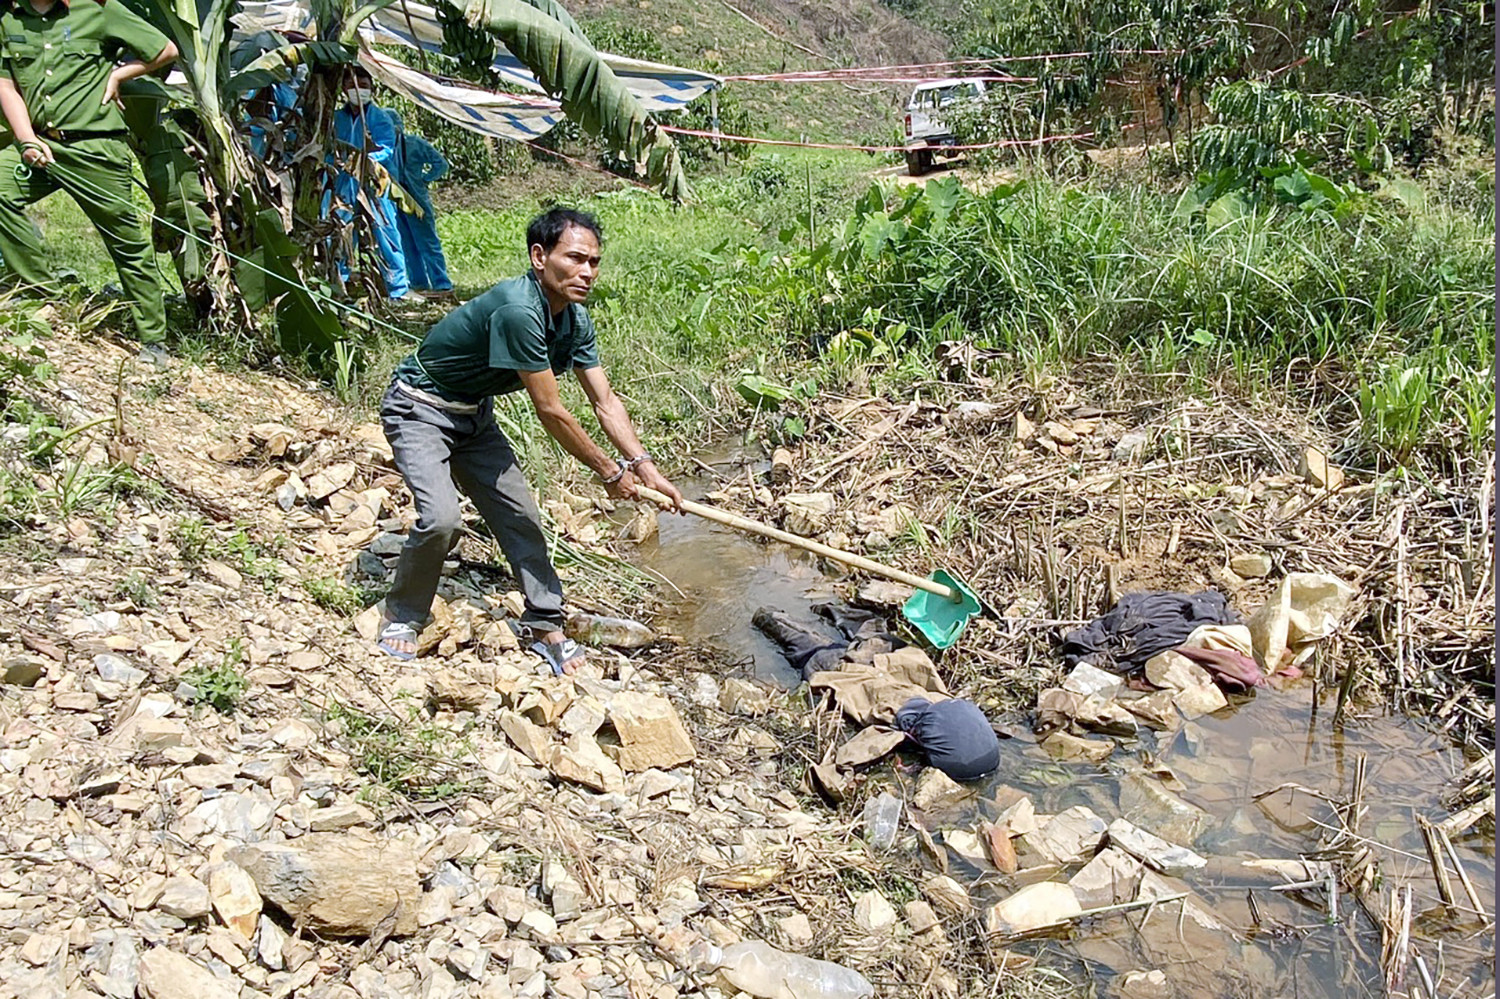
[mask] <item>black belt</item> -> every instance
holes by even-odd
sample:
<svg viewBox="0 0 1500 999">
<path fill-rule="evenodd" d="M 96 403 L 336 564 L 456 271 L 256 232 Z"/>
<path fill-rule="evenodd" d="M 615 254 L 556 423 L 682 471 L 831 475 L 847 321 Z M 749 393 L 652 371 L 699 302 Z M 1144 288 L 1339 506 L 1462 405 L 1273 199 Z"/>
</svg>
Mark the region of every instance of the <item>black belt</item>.
<svg viewBox="0 0 1500 999">
<path fill-rule="evenodd" d="M 65 144 L 88 139 L 106 139 L 123 138 L 129 135 L 129 131 L 124 129 L 101 131 L 92 131 L 49 129 L 37 129 L 36 133 L 40 138 Z"/>
</svg>

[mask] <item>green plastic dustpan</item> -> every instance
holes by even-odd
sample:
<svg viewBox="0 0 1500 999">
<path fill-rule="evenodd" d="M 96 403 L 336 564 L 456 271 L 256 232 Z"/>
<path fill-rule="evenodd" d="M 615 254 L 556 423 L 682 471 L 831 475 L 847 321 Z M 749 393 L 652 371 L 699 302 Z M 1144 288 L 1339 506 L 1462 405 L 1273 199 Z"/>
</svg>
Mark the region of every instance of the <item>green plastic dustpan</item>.
<svg viewBox="0 0 1500 999">
<path fill-rule="evenodd" d="M 983 609 L 978 596 L 962 582 L 939 568 L 928 579 L 951 589 L 960 599 L 954 599 L 919 589 L 903 605 L 903 614 L 937 650 L 947 649 L 957 641 L 971 618 L 982 613 Z"/>
</svg>

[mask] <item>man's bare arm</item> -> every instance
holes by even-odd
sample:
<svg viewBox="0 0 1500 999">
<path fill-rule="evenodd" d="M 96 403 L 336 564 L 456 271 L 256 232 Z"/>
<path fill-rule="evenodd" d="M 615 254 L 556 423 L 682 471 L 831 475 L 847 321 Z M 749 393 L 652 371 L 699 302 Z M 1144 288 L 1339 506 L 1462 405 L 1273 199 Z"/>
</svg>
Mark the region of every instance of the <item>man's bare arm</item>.
<svg viewBox="0 0 1500 999">
<path fill-rule="evenodd" d="M 541 423 L 548 433 L 569 453 L 594 471 L 601 479 L 613 476 L 619 468 L 618 463 L 607 455 L 590 436 L 561 400 L 557 381 L 551 370 L 533 372 L 522 371 L 518 373 Z"/>
<path fill-rule="evenodd" d="M 646 453 L 636 434 L 626 409 L 613 389 L 603 368 L 598 367 L 575 369 L 576 375 L 590 401 L 602 430 L 627 460 L 635 459 Z M 641 483 L 671 498 L 676 508 L 680 513 L 682 497 L 679 490 L 663 477 L 651 459 L 635 465 L 634 473 Z"/>
</svg>

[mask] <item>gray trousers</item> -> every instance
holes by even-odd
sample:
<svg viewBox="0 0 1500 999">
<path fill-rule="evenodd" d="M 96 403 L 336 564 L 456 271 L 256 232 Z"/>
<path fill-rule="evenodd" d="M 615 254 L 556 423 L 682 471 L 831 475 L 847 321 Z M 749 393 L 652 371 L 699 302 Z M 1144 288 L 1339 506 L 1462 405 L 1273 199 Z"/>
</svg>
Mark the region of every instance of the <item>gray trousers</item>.
<svg viewBox="0 0 1500 999">
<path fill-rule="evenodd" d="M 537 508 L 511 446 L 495 422 L 491 399 L 484 400 L 476 414 L 453 413 L 410 397 L 393 385 L 383 397 L 380 409 L 382 425 L 397 466 L 414 498 L 418 519 L 406 540 L 385 606 L 390 620 L 420 625 L 427 622 L 444 561 L 463 529 L 457 488 L 469 496 L 496 539 L 521 587 L 527 609 L 520 623 L 541 632 L 562 628 L 564 619 L 561 582 L 550 559 Z"/>
</svg>

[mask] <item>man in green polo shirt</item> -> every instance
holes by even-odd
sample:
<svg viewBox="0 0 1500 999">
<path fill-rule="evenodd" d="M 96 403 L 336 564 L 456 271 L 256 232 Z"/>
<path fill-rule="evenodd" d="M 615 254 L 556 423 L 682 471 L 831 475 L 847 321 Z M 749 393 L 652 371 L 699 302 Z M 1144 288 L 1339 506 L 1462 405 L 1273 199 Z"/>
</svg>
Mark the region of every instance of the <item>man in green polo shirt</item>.
<svg viewBox="0 0 1500 999">
<path fill-rule="evenodd" d="M 521 626 L 538 641 L 531 647 L 558 673 L 572 673 L 583 659 L 582 649 L 565 637 L 562 586 L 547 551 L 539 514 L 510 445 L 492 416 L 493 397 L 525 389 L 544 428 L 562 447 L 594 471 L 613 498 L 633 499 L 638 482 L 681 502 L 680 492 L 660 473 L 638 440 L 628 415 L 600 365 L 594 327 L 584 306 L 600 264 L 600 228 L 589 214 L 555 207 L 533 220 L 526 233 L 532 271 L 499 284 L 450 313 L 431 328 L 417 350 L 400 362 L 381 405 L 381 420 L 396 463 L 414 497 L 418 518 L 405 543 L 385 607 L 385 622 L 377 647 L 396 658 L 409 659 L 415 654 L 417 632 L 428 617 L 444 560 L 462 529 L 457 488 L 464 490 L 492 531 L 522 587 L 526 607 Z M 618 463 L 603 451 L 561 401 L 557 378 L 571 369 L 577 377 L 606 436 L 625 458 Z"/>
<path fill-rule="evenodd" d="M 42 248 L 25 209 L 59 188 L 70 193 L 100 234 L 113 260 L 130 305 L 140 342 L 152 346 L 165 337 L 165 307 L 156 262 L 135 210 L 131 180 L 131 158 L 120 98 L 120 84 L 170 65 L 178 51 L 164 34 L 117 2 L 93 0 L 0 0 L 0 107 L 15 139 L 0 151 L 0 257 L 17 278 L 38 290 L 56 292 L 52 276 L 44 266 Z"/>
</svg>

